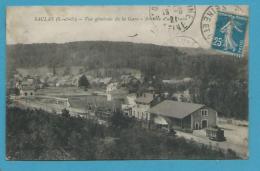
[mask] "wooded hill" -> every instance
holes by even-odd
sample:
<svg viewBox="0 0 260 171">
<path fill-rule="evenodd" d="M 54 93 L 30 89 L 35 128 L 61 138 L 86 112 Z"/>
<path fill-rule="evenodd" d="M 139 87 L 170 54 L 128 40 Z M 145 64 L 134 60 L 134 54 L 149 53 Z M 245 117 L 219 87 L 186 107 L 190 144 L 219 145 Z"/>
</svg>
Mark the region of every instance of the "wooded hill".
<svg viewBox="0 0 260 171">
<path fill-rule="evenodd" d="M 7 59 L 8 65 L 11 69 L 20 67 L 24 68 L 33 67 L 47 66 L 51 67 L 56 66 L 58 67 L 63 66 L 84 66 L 88 69 L 103 68 L 132 68 L 139 69 L 149 75 L 161 75 L 165 77 L 197 76 L 202 74 L 216 65 L 217 69 L 213 68 L 214 71 L 224 69 L 226 73 L 234 74 L 238 76 L 233 70 L 240 70 L 239 61 L 233 59 L 235 57 L 215 53 L 211 51 L 202 49 L 167 47 L 150 44 L 141 44 L 125 42 L 110 42 L 94 41 L 90 42 L 86 41 L 87 42 L 75 42 L 60 44 L 47 43 L 41 44 L 25 44 L 7 45 Z M 224 74 L 222 72 L 218 74 Z"/>
<path fill-rule="evenodd" d="M 247 56 L 240 58 L 203 49 L 182 48 L 161 46 L 157 45 L 122 42 L 90 41 L 74 42 L 60 44 L 47 43 L 41 44 L 25 44 L 7 45 L 7 78 L 13 75 L 15 68 L 25 68 L 46 66 L 50 67 L 77 66 L 83 66 L 87 70 L 102 68 L 131 68 L 140 70 L 149 81 L 154 75 L 161 79 L 165 79 L 191 77 L 195 80 L 194 84 L 190 87 L 193 97 L 194 102 L 206 104 L 216 109 L 223 115 L 229 117 L 234 117 L 242 119 L 247 119 L 248 114 L 247 82 L 248 84 L 247 67 Z"/>
</svg>

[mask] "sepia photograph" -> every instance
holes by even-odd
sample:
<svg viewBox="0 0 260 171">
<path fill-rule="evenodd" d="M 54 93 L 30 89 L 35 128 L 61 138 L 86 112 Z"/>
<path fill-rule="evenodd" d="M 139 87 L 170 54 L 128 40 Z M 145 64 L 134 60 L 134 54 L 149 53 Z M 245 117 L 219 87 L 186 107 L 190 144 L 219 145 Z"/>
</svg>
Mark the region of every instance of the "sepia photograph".
<svg viewBox="0 0 260 171">
<path fill-rule="evenodd" d="M 111 160 L 245 160 L 249 158 L 248 143 L 249 118 L 248 99 L 248 64 L 249 43 L 248 32 L 249 8 L 245 5 L 193 5 L 118 6 L 9 6 L 6 10 L 6 141 L 6 160 Z"/>
</svg>

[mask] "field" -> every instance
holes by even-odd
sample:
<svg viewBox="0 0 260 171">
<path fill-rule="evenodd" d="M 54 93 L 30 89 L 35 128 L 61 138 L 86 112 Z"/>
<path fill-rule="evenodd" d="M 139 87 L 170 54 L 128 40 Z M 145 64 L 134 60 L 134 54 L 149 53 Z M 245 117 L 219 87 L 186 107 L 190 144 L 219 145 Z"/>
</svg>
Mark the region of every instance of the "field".
<svg viewBox="0 0 260 171">
<path fill-rule="evenodd" d="M 86 91 L 77 87 L 47 87 L 49 88 L 40 89 L 36 91 L 36 96 L 54 96 L 59 97 L 66 96 L 83 95 L 90 95 L 94 93 L 102 95 L 105 93 L 103 89 L 93 88 Z"/>
</svg>

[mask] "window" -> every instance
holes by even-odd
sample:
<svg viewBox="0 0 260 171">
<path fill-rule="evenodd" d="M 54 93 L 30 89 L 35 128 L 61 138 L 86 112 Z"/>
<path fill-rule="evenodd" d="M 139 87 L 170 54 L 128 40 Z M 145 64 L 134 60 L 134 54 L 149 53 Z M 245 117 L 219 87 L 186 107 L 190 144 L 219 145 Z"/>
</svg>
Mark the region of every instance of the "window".
<svg viewBox="0 0 260 171">
<path fill-rule="evenodd" d="M 31 94 L 30 92 L 31 96 L 33 95 L 32 91 Z"/>
<path fill-rule="evenodd" d="M 201 112 L 201 116 L 204 117 L 208 116 L 208 109 L 202 109 Z"/>
<path fill-rule="evenodd" d="M 27 96 L 27 92 L 23 93 L 26 95 L 24 96 Z"/>
</svg>

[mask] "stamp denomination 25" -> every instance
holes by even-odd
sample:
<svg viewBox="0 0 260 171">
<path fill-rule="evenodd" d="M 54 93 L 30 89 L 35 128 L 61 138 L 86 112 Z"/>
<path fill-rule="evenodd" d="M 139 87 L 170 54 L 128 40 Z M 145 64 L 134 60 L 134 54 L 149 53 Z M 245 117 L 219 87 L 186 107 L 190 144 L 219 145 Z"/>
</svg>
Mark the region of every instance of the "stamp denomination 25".
<svg viewBox="0 0 260 171">
<path fill-rule="evenodd" d="M 222 12 L 218 12 L 217 23 L 216 21 L 215 31 L 212 42 L 211 46 L 213 49 L 220 50 L 222 51 L 231 53 L 237 56 L 242 56 L 242 51 L 244 46 L 246 29 L 247 29 L 248 17 L 244 16 L 226 13 Z"/>
</svg>

